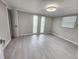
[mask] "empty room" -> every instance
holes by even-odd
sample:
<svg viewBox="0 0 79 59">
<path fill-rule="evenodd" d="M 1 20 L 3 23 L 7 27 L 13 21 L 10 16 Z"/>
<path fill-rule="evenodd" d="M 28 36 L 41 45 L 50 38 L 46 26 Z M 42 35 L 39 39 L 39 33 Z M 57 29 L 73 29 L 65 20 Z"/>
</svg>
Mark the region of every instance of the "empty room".
<svg viewBox="0 0 79 59">
<path fill-rule="evenodd" d="M 78 59 L 78 0 L 0 0 L 0 59 Z"/>
</svg>

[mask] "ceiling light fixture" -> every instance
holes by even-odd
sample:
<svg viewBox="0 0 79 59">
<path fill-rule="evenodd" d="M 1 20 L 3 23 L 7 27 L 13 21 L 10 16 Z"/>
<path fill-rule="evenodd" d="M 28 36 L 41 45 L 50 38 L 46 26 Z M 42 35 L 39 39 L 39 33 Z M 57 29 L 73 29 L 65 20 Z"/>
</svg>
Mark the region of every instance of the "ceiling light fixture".
<svg viewBox="0 0 79 59">
<path fill-rule="evenodd" d="M 53 5 L 49 5 L 46 7 L 46 11 L 51 12 L 52 12 L 56 11 L 56 7 L 53 6 Z"/>
</svg>

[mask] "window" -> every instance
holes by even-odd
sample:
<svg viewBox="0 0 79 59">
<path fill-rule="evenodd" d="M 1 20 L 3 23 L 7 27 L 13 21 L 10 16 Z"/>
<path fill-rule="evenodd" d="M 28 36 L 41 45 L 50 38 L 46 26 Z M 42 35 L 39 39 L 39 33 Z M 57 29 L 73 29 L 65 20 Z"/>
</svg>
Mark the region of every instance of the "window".
<svg viewBox="0 0 79 59">
<path fill-rule="evenodd" d="M 38 17 L 39 16 L 35 15 L 33 17 L 33 33 L 37 33 L 37 29 L 38 23 Z"/>
<path fill-rule="evenodd" d="M 41 18 L 41 22 L 40 33 L 44 33 L 45 21 L 45 17 L 43 15 Z"/>
<path fill-rule="evenodd" d="M 72 16 L 68 17 L 64 17 L 62 22 L 62 26 L 65 27 L 70 28 L 74 28 L 77 16 Z"/>
</svg>

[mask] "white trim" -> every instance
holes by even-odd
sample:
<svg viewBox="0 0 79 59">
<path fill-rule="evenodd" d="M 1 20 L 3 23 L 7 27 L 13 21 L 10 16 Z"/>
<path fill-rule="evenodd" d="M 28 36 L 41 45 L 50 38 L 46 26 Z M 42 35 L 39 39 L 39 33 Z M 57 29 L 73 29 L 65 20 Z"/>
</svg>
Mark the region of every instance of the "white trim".
<svg viewBox="0 0 79 59">
<path fill-rule="evenodd" d="M 36 33 L 32 34 L 34 33 L 30 34 L 21 34 L 18 36 L 16 37 L 27 36 L 36 35 L 40 35 Z"/>
<path fill-rule="evenodd" d="M 67 38 L 61 36 L 55 33 L 51 33 L 51 34 L 59 37 L 67 41 L 76 45 L 79 45 L 77 43 L 67 39 Z"/>
<path fill-rule="evenodd" d="M 23 36 L 34 35 L 46 34 L 52 34 L 50 33 L 33 33 L 31 34 L 21 34 L 18 36 L 17 37 Z"/>
<path fill-rule="evenodd" d="M 34 34 L 19 34 L 21 35 L 17 36 L 18 37 L 23 36 L 27 36 L 32 35 Z"/>
</svg>

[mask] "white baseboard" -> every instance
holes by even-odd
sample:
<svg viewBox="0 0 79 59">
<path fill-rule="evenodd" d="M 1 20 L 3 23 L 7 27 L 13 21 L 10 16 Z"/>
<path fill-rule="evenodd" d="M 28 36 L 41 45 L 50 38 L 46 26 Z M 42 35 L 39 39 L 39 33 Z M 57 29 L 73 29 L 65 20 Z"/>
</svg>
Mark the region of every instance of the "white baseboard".
<svg viewBox="0 0 79 59">
<path fill-rule="evenodd" d="M 51 34 L 49 33 L 38 33 L 32 34 L 34 33 L 30 34 L 22 34 L 17 37 L 25 36 L 34 35 L 46 34 Z"/>
<path fill-rule="evenodd" d="M 20 35 L 18 36 L 24 36 L 33 35 L 31 34 L 22 34 Z"/>
<path fill-rule="evenodd" d="M 67 39 L 67 38 L 61 36 L 55 33 L 51 33 L 51 34 L 61 38 L 67 41 L 76 45 L 79 45 L 77 43 Z"/>
</svg>

